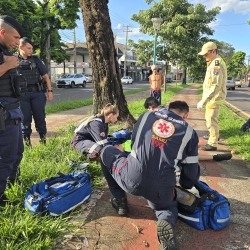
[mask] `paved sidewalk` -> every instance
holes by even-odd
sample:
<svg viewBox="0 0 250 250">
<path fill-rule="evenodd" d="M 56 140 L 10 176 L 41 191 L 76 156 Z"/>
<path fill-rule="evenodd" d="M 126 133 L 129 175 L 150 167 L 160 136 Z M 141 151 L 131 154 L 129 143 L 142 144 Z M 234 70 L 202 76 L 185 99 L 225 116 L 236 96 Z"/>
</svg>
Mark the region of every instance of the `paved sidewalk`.
<svg viewBox="0 0 250 250">
<path fill-rule="evenodd" d="M 156 230 L 156 221 L 155 216 L 143 198 L 129 195 L 128 200 L 130 212 L 128 217 L 119 217 L 116 212 L 112 207 L 109 200 L 111 196 L 107 187 L 94 193 L 90 202 L 82 207 L 82 213 L 74 217 L 73 221 L 78 223 L 78 227 L 75 234 L 68 235 L 57 245 L 56 250 L 84 249 L 117 250 L 136 250 L 149 249 L 156 250 L 161 249 L 157 239 Z M 209 229 L 205 231 L 199 231 L 179 221 L 176 226 L 177 237 L 179 244 L 180 250 L 239 250 L 246 249 L 250 250 L 250 239 L 249 235 L 250 221 L 250 170 L 249 165 L 236 155 L 233 155 L 233 159 L 229 161 L 219 162 L 213 162 L 207 161 L 201 162 L 201 180 L 205 181 L 213 188 L 227 196 L 231 204 L 231 224 L 226 228 L 216 232 Z M 194 85 L 180 91 L 174 98 L 176 100 L 184 100 L 190 105 L 190 114 L 188 120 L 189 124 L 196 130 L 200 138 L 200 145 L 205 145 L 206 141 L 201 137 L 207 133 L 204 116 L 204 111 L 198 111 L 195 106 L 199 100 L 198 92 L 197 90 L 199 85 Z M 87 114 L 90 109 L 89 106 L 72 111 L 62 112 L 52 115 L 47 115 L 47 121 L 49 136 L 58 134 L 57 128 L 69 122 L 75 122 L 81 119 L 83 115 Z M 231 151 L 223 144 L 223 138 L 218 146 L 218 152 L 227 152 Z M 133 95 L 135 99 L 148 97 L 148 91 L 143 94 Z M 32 144 L 36 139 L 35 132 L 32 136 Z M 129 102 L 133 96 L 126 96 Z M 207 154 L 212 154 L 212 152 L 203 152 Z"/>
</svg>

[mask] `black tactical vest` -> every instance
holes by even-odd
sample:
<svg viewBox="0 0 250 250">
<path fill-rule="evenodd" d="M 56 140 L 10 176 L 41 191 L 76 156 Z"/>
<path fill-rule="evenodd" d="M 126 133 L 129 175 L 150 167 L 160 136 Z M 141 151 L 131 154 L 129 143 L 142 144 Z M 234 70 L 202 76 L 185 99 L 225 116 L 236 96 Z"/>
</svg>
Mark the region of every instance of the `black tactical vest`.
<svg viewBox="0 0 250 250">
<path fill-rule="evenodd" d="M 16 75 L 17 73 L 16 69 L 10 69 L 4 74 L 0 77 L 0 97 L 15 97 L 15 96 L 12 85 L 11 80 L 11 76 L 9 75 Z M 2 53 L 8 56 L 10 56 L 14 55 L 0 44 L 0 53 Z"/>
<path fill-rule="evenodd" d="M 28 85 L 34 85 L 38 83 L 41 78 L 39 70 L 37 65 L 37 61 L 38 59 L 36 55 L 33 55 L 26 60 L 22 59 L 19 56 L 19 61 L 20 61 L 19 65 L 17 69 L 18 73 L 24 76 L 26 80 Z"/>
</svg>

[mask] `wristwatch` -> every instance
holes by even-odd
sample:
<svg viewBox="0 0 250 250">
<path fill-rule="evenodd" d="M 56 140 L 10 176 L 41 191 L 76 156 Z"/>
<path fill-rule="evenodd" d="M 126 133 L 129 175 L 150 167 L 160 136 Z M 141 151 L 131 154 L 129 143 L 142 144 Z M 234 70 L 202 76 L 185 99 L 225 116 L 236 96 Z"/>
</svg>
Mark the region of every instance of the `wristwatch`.
<svg viewBox="0 0 250 250">
<path fill-rule="evenodd" d="M 53 90 L 47 90 L 47 92 L 53 92 Z"/>
</svg>

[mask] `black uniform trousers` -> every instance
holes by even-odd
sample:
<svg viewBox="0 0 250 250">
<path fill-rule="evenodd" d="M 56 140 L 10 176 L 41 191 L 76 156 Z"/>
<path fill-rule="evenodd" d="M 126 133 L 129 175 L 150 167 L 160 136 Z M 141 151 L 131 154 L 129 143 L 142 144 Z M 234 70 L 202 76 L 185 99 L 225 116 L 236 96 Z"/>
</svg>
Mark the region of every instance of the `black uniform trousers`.
<svg viewBox="0 0 250 250">
<path fill-rule="evenodd" d="M 41 134 L 45 135 L 47 132 L 45 117 L 46 118 L 45 112 L 46 100 L 46 96 L 44 92 L 40 91 L 41 92 L 29 92 L 21 99 L 20 104 L 21 109 L 24 116 L 24 118 L 22 122 L 22 131 L 23 135 L 31 135 L 32 131 L 31 127 L 32 121 L 32 115 L 34 118 L 35 126 L 38 133 Z"/>
<path fill-rule="evenodd" d="M 158 221 L 165 219 L 174 226 L 176 222 L 178 214 L 175 190 L 174 191 L 175 179 L 175 174 L 168 176 L 164 176 L 166 181 L 162 182 L 162 174 L 156 169 L 155 173 L 145 171 L 144 175 L 142 174 L 139 167 L 134 162 L 131 155 L 127 157 L 125 153 L 112 146 L 107 146 L 102 150 L 101 157 L 101 165 L 103 173 L 107 181 L 110 191 L 115 198 L 120 199 L 126 196 L 126 192 L 138 196 L 142 196 L 147 200 L 149 205 L 154 211 Z"/>
<path fill-rule="evenodd" d="M 13 179 L 11 180 L 16 179 L 20 173 L 18 167 L 21 161 L 24 148 L 22 136 L 21 125 L 21 121 L 19 124 L 15 125 L 6 125 L 6 127 L 5 131 L 0 131 L 0 193 L 3 193 L 5 191 L 8 178 Z"/>
</svg>

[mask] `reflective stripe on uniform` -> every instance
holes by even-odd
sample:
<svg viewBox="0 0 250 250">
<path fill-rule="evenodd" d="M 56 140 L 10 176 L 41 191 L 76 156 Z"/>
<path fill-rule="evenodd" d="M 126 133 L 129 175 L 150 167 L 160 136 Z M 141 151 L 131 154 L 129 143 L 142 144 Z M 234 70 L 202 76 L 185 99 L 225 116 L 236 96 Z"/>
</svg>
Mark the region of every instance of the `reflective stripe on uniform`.
<svg viewBox="0 0 250 250">
<path fill-rule="evenodd" d="M 186 164 L 184 163 L 189 164 L 194 163 L 198 163 L 198 156 L 190 156 L 188 157 L 181 162 L 183 163 Z"/>
<path fill-rule="evenodd" d="M 131 154 L 130 152 L 131 156 L 133 156 L 135 159 L 136 157 L 138 146 L 139 140 L 142 129 L 150 113 L 151 112 L 146 112 L 148 113 L 145 113 L 140 123 L 139 127 L 137 131 L 136 136 L 134 143 L 132 147 Z"/>
<path fill-rule="evenodd" d="M 188 124 L 186 132 L 182 140 L 182 142 L 179 149 L 177 156 L 177 158 L 175 160 L 175 166 L 174 166 L 177 170 L 177 165 L 180 159 L 181 161 L 183 153 L 183 152 L 187 144 L 190 140 L 192 138 L 193 132 L 193 128 L 189 125 Z"/>
<path fill-rule="evenodd" d="M 96 148 L 101 145 L 104 145 L 109 141 L 106 139 L 99 141 L 92 145 L 93 146 L 89 149 L 89 153 L 93 153 Z"/>
<path fill-rule="evenodd" d="M 82 120 L 74 131 L 74 133 L 76 133 L 81 130 L 82 127 L 85 127 L 85 122 L 91 117 L 86 117 L 88 118 L 85 118 Z M 98 121 L 102 122 L 103 121 L 99 118 L 93 118 L 91 121 L 95 120 Z"/>
</svg>

